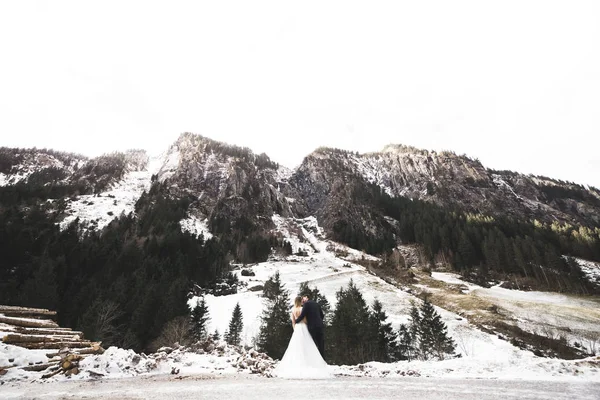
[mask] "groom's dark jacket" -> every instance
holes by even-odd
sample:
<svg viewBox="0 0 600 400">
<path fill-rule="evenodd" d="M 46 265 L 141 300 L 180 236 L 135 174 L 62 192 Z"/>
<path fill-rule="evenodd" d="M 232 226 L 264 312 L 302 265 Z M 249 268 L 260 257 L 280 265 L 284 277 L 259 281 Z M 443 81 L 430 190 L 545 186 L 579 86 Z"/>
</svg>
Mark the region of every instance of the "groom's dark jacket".
<svg viewBox="0 0 600 400">
<path fill-rule="evenodd" d="M 307 328 L 311 329 L 314 328 L 323 328 L 323 320 L 324 314 L 319 304 L 311 300 L 309 300 L 303 305 L 301 314 L 298 317 L 295 322 L 298 323 L 305 317 L 307 318 Z"/>
</svg>

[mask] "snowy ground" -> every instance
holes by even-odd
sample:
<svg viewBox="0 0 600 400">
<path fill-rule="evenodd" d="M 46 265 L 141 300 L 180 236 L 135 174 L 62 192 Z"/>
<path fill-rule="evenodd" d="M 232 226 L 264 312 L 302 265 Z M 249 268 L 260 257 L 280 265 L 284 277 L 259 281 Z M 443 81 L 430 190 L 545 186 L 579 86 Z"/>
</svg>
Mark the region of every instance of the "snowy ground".
<svg viewBox="0 0 600 400">
<path fill-rule="evenodd" d="M 338 378 L 322 381 L 291 381 L 245 376 L 236 376 L 218 377 L 202 375 L 193 376 L 185 375 L 141 377 L 108 381 L 75 381 L 43 384 L 31 383 L 15 385 L 11 384 L 0 387 L 0 396 L 4 399 L 154 399 L 244 399 L 248 400 L 269 399 L 343 399 L 347 400 L 362 399 L 459 399 L 464 400 L 507 399 L 597 400 L 600 389 L 600 384 L 592 382 L 545 382 L 521 380 L 485 380 L 410 378 L 406 377 L 397 379 L 365 378 Z"/>
<path fill-rule="evenodd" d="M 600 300 L 596 297 L 585 297 L 548 292 L 524 291 L 507 289 L 497 286 L 486 288 L 461 280 L 458 275 L 450 273 L 432 272 L 432 278 L 454 285 L 464 287 L 463 294 L 483 299 L 496 305 L 502 309 L 501 314 L 506 314 L 508 320 L 517 325 L 523 330 L 539 334 L 543 336 L 563 336 L 572 344 L 576 342 L 586 348 L 588 352 L 600 354 Z"/>
</svg>

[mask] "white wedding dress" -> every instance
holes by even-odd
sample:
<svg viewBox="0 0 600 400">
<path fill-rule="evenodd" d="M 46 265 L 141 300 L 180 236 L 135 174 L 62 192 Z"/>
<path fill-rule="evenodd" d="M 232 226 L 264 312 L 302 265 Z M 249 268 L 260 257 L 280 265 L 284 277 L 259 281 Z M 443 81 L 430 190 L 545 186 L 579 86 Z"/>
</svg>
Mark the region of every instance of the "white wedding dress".
<svg viewBox="0 0 600 400">
<path fill-rule="evenodd" d="M 294 330 L 286 351 L 283 357 L 276 367 L 273 372 L 274 376 L 289 379 L 326 379 L 333 376 L 329 367 L 320 354 L 308 330 L 306 323 L 303 322 L 295 324 Z"/>
</svg>

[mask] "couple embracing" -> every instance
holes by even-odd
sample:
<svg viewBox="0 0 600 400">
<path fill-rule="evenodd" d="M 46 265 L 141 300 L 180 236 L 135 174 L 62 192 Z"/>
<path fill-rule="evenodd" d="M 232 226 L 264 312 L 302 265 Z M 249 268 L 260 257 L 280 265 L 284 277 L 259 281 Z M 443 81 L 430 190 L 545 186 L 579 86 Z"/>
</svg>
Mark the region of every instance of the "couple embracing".
<svg viewBox="0 0 600 400">
<path fill-rule="evenodd" d="M 274 374 L 279 377 L 297 379 L 325 379 L 332 376 L 327 365 L 323 358 L 324 350 L 324 328 L 323 319 L 324 315 L 320 305 L 304 296 L 304 297 L 296 297 L 291 313 L 291 320 L 293 327 L 293 333 L 284 356 L 276 368 Z"/>
</svg>

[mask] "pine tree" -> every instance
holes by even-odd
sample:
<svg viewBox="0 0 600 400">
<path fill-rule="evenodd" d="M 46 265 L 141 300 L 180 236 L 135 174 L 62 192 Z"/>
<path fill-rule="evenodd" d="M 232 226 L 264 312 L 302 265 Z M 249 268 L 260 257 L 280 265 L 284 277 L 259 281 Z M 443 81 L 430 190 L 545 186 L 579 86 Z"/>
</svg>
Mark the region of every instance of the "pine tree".
<svg viewBox="0 0 600 400">
<path fill-rule="evenodd" d="M 453 356 L 455 349 L 455 345 L 453 340 L 448 336 L 447 327 L 431 303 L 426 298 L 422 304 L 420 312 L 421 316 L 420 333 L 420 345 L 421 355 L 426 359 L 434 356 L 442 360 L 448 355 Z"/>
<path fill-rule="evenodd" d="M 271 301 L 275 301 L 277 297 L 281 294 L 281 290 L 283 290 L 283 284 L 281 280 L 279 271 L 276 271 L 274 275 L 270 277 L 265 283 L 263 287 L 263 297 L 264 297 Z"/>
<path fill-rule="evenodd" d="M 397 360 L 406 360 L 411 361 L 415 356 L 415 350 L 412 337 L 409 330 L 405 324 L 401 324 L 399 330 L 398 336 L 399 340 L 397 356 Z"/>
<path fill-rule="evenodd" d="M 289 241 L 285 240 L 283 244 L 283 249 L 285 254 L 288 255 L 288 256 L 293 254 L 293 249 L 291 244 Z"/>
<path fill-rule="evenodd" d="M 421 331 L 421 316 L 419 310 L 414 302 L 412 302 L 411 309 L 409 314 L 411 321 L 408 330 L 408 335 L 407 342 L 411 342 L 411 358 L 415 358 L 419 357 L 419 350 L 420 348 L 419 343 Z"/>
<path fill-rule="evenodd" d="M 190 334 L 195 341 L 199 341 L 205 339 L 207 334 L 207 323 L 210 318 L 209 313 L 208 307 L 203 296 L 197 303 L 195 307 L 192 309 L 191 316 L 191 321 Z"/>
<path fill-rule="evenodd" d="M 266 299 L 266 307 L 261 318 L 261 325 L 258 337 L 256 343 L 259 350 L 265 352 L 272 358 L 279 359 L 283 356 L 292 333 L 292 329 L 289 299 L 289 293 L 283 284 L 280 279 L 279 271 L 265 283 Z"/>
<path fill-rule="evenodd" d="M 238 345 L 240 344 L 242 329 L 243 331 L 243 318 L 241 308 L 238 302 L 234 308 L 228 330 L 225 335 L 225 339 L 228 344 L 233 345 Z"/>
<path fill-rule="evenodd" d="M 461 269 L 464 269 L 469 267 L 473 264 L 475 255 L 475 250 L 471 241 L 465 231 L 462 231 L 458 245 L 457 251 L 460 256 L 461 264 L 457 266 Z"/>
<path fill-rule="evenodd" d="M 371 319 L 371 328 L 375 337 L 376 347 L 375 361 L 388 362 L 394 361 L 397 355 L 398 350 L 397 343 L 397 335 L 394 331 L 391 323 L 387 322 L 387 316 L 380 301 L 375 300 L 372 307 Z"/>
<path fill-rule="evenodd" d="M 361 293 L 351 280 L 347 288 L 340 288 L 336 295 L 337 299 L 337 305 L 332 318 L 329 337 L 330 346 L 328 352 L 333 362 L 339 364 L 356 364 L 372 360 L 375 352 L 375 338 L 370 327 L 370 313 L 367 305 Z"/>
<path fill-rule="evenodd" d="M 219 341 L 221 337 L 219 331 L 216 329 L 214 333 L 213 333 L 211 337 L 214 342 Z"/>
</svg>

